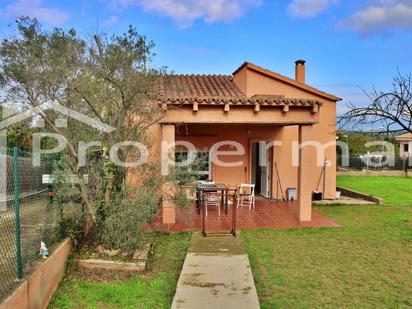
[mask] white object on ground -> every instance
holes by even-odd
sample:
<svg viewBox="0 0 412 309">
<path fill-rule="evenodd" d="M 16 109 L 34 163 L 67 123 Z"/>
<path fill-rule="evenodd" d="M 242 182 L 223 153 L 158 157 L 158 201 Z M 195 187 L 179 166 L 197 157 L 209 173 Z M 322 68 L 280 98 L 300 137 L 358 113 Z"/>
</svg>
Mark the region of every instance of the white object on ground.
<svg viewBox="0 0 412 309">
<path fill-rule="evenodd" d="M 48 250 L 45 243 L 42 241 L 40 241 L 40 245 L 39 254 L 40 255 L 45 259 L 47 258 L 49 253 L 48 254 Z"/>
</svg>

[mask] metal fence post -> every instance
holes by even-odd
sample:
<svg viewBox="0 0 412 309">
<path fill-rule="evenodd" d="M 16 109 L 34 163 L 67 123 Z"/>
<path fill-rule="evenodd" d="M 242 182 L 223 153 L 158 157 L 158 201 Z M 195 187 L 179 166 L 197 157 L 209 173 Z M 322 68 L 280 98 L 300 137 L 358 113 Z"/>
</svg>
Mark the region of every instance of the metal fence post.
<svg viewBox="0 0 412 309">
<path fill-rule="evenodd" d="M 231 233 L 235 238 L 237 235 L 237 225 L 237 199 L 239 198 L 237 195 L 237 190 L 235 190 L 234 195 L 233 203 L 232 208 L 232 228 Z"/>
<path fill-rule="evenodd" d="M 17 279 L 22 279 L 22 262 L 21 251 L 20 218 L 19 194 L 19 168 L 18 161 L 19 159 L 18 148 L 14 146 L 13 151 L 13 160 L 14 174 L 13 172 L 14 178 L 14 193 L 15 215 L 15 237 L 16 251 L 17 273 Z"/>
<path fill-rule="evenodd" d="M 202 235 L 203 237 L 207 237 L 206 226 L 206 206 L 204 202 L 202 202 L 203 198 L 203 192 L 200 193 L 201 199 L 202 197 L 201 203 L 202 219 Z"/>
</svg>

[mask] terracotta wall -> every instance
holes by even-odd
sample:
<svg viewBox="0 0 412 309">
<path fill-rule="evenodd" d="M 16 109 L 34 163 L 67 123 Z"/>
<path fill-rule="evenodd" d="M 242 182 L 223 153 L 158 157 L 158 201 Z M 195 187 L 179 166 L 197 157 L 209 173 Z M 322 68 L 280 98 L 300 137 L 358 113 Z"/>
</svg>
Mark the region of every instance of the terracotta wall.
<svg viewBox="0 0 412 309">
<path fill-rule="evenodd" d="M 160 154 L 162 135 L 162 127 L 157 124 L 150 126 L 147 132 L 146 141 L 144 142 L 149 152 L 148 163 L 155 164 L 151 167 L 158 169 L 156 172 L 160 174 Z M 126 184 L 131 187 L 136 187 L 141 185 L 142 179 L 146 179 L 142 175 L 142 170 L 138 168 L 128 168 L 126 176 Z M 133 158 L 131 161 L 135 160 L 137 158 Z M 152 170 L 148 172 L 153 172 Z"/>
<path fill-rule="evenodd" d="M 313 132 L 313 139 L 323 144 L 333 143 L 336 142 L 336 102 L 330 100 L 315 94 L 310 93 L 306 91 L 286 83 L 267 76 L 254 70 L 245 67 L 235 75 L 235 80 L 241 88 L 249 97 L 257 94 L 278 95 L 283 95 L 288 98 L 300 98 L 315 99 L 323 103 L 319 115 L 319 124 L 314 125 Z M 297 187 L 297 179 L 294 178 L 295 172 L 291 173 L 290 150 L 289 141 L 298 140 L 298 126 L 290 126 L 284 127 L 280 133 L 284 142 L 286 142 L 285 147 L 279 150 L 276 157 L 281 161 L 280 168 L 281 177 L 286 187 Z M 331 162 L 331 166 L 327 168 L 326 179 L 327 183 L 326 190 L 326 198 L 334 199 L 336 195 L 336 149 L 333 145 L 325 150 L 325 159 Z M 323 179 L 322 176 L 322 167 L 315 167 L 312 181 L 314 190 L 322 190 Z"/>
<path fill-rule="evenodd" d="M 212 174 L 214 182 L 221 182 L 231 186 L 237 186 L 242 182 L 250 182 L 250 143 L 253 139 L 260 138 L 270 139 L 279 128 L 274 126 L 265 126 L 261 127 L 242 125 L 201 125 L 193 124 L 191 125 L 178 127 L 178 135 L 175 140 L 188 141 L 195 145 L 198 150 L 209 150 L 213 144 L 223 141 L 234 141 L 240 143 L 245 148 L 245 154 L 241 156 L 220 156 L 219 159 L 224 162 L 230 162 L 230 163 L 242 161 L 245 163 L 242 166 L 234 167 L 223 167 L 212 164 Z M 233 151 L 234 149 L 226 146 L 218 149 L 224 151 Z"/>
<path fill-rule="evenodd" d="M 229 112 L 224 112 L 224 105 L 215 105 L 209 106 L 199 105 L 199 111 L 194 113 L 192 105 L 188 104 L 178 108 L 169 110 L 161 122 L 165 124 L 172 123 L 184 123 L 189 124 L 193 123 L 206 124 L 253 124 L 257 125 L 272 124 L 278 124 L 287 125 L 300 123 L 305 124 L 319 122 L 319 113 L 312 113 L 312 107 L 291 106 L 289 112 L 283 112 L 283 106 L 271 107 L 261 106 L 259 112 L 254 112 L 254 106 L 231 106 Z"/>
<path fill-rule="evenodd" d="M 296 166 L 292 166 L 292 141 L 298 141 L 298 126 L 290 126 L 288 127 L 280 127 L 276 133 L 275 138 L 282 141 L 282 147 L 275 147 L 274 149 L 273 162 L 277 164 L 278 172 L 273 165 L 273 193 L 276 198 L 282 198 L 282 193 L 279 191 L 281 186 L 283 190 L 283 197 L 287 199 L 287 188 L 297 188 L 298 182 L 297 176 L 298 174 L 298 169 Z"/>
<path fill-rule="evenodd" d="M 237 125 L 194 125 L 178 126 L 176 140 L 192 142 L 198 150 L 209 150 L 213 144 L 221 141 L 230 140 L 238 142 L 244 146 L 246 153 L 242 156 L 225 156 L 219 159 L 225 162 L 233 162 L 242 161 L 246 164 L 240 167 L 228 167 L 212 166 L 213 181 L 222 182 L 232 186 L 236 186 L 243 182 L 250 182 L 251 173 L 250 148 L 252 142 L 263 141 L 280 141 L 282 146 L 273 146 L 273 162 L 276 162 L 278 173 L 274 163 L 272 167 L 272 197 L 277 198 L 282 198 L 281 186 L 283 190 L 283 197 L 287 197 L 287 188 L 297 188 L 298 167 L 292 165 L 292 142 L 297 141 L 298 133 L 298 126 L 292 126 L 288 127 L 280 126 L 259 126 Z M 220 150 L 232 150 L 226 147 Z M 314 178 L 316 180 L 316 173 Z"/>
<path fill-rule="evenodd" d="M 282 142 L 282 147 L 274 147 L 273 152 L 273 159 L 279 168 L 276 172 L 274 163 L 272 169 L 272 196 L 276 198 L 283 197 L 279 189 L 281 183 L 284 198 L 288 188 L 298 188 L 298 168 L 292 165 L 292 148 L 293 142 L 298 142 L 299 134 L 299 125 L 314 125 L 310 130 L 313 141 L 318 142 L 323 145 L 330 144 L 328 148 L 320 154 L 319 161 L 329 160 L 331 164 L 327 169 L 326 176 L 326 198 L 334 199 L 336 194 L 336 131 L 336 102 L 321 95 L 312 93 L 290 84 L 273 78 L 245 66 L 234 75 L 234 80 L 247 96 L 259 95 L 282 95 L 288 98 L 315 99 L 323 104 L 318 113 L 313 113 L 311 107 L 291 107 L 289 112 L 283 112 L 282 107 L 268 108 L 262 106 L 260 112 L 255 112 L 253 106 L 230 106 L 230 111 L 225 112 L 223 105 L 205 106 L 199 105 L 199 111 L 193 111 L 192 105 L 185 105 L 176 109 L 169 109 L 159 125 L 153 126 L 153 136 L 156 143 L 154 149 L 159 150 L 159 146 L 162 139 L 162 126 L 176 124 L 176 140 L 185 140 L 193 143 L 200 150 L 210 148 L 212 144 L 225 140 L 234 140 L 244 145 L 246 152 L 243 156 L 224 157 L 224 161 L 231 162 L 242 160 L 245 162 L 243 166 L 230 168 L 213 166 L 213 179 L 218 182 L 223 182 L 229 185 L 238 185 L 242 182 L 250 182 L 250 143 L 255 140 L 277 140 Z M 311 169 L 310 186 L 305 186 L 305 191 L 323 190 L 323 168 L 321 164 Z M 158 158 L 159 151 L 152 151 L 152 158 Z"/>
<path fill-rule="evenodd" d="M 251 182 L 251 143 L 261 141 L 278 141 L 282 143 L 282 146 L 275 146 L 272 148 L 273 154 L 273 161 L 277 163 L 279 174 L 278 179 L 274 163 L 272 167 L 272 198 L 282 198 L 280 187 L 283 189 L 283 196 L 286 197 L 287 188 L 291 187 L 296 188 L 298 171 L 297 167 L 292 167 L 292 140 L 289 139 L 291 135 L 297 134 L 297 127 L 242 125 L 201 125 L 193 124 L 178 126 L 176 140 L 192 142 L 199 150 L 209 150 L 213 144 L 221 141 L 230 140 L 238 142 L 244 146 L 246 153 L 242 156 L 224 156 L 219 159 L 225 162 L 232 162 L 243 161 L 244 165 L 240 167 L 228 167 L 212 166 L 213 181 L 220 182 L 233 186 L 237 186 L 242 182 Z M 221 148 L 221 150 L 232 150 L 227 148 Z"/>
</svg>

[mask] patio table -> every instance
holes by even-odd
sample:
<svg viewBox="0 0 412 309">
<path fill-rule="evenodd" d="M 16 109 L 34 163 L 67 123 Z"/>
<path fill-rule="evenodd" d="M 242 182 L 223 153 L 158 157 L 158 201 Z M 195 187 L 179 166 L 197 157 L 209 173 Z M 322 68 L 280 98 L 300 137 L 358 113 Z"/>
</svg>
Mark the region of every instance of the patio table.
<svg viewBox="0 0 412 309">
<path fill-rule="evenodd" d="M 198 214 L 200 214 L 201 201 L 201 197 L 203 192 L 221 192 L 221 207 L 224 207 L 225 214 L 227 214 L 228 209 L 229 197 L 229 189 L 227 185 L 219 183 L 215 184 L 197 184 L 196 188 L 196 192 L 197 202 L 196 206 Z"/>
</svg>

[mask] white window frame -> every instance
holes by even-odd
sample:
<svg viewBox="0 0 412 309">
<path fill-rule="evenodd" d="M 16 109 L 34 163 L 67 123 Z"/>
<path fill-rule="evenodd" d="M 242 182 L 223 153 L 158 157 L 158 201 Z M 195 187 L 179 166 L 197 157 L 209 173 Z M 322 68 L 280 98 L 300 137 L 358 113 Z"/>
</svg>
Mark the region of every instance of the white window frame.
<svg viewBox="0 0 412 309">
<path fill-rule="evenodd" d="M 212 179 L 212 165 L 210 157 L 210 151 L 208 150 L 197 150 L 197 154 L 202 153 L 207 153 L 208 155 L 208 171 L 193 171 L 191 166 L 188 167 L 188 171 L 191 175 L 198 176 L 208 176 L 208 179 Z M 176 155 L 178 153 L 184 153 L 188 154 L 188 151 L 176 151 Z"/>
</svg>

